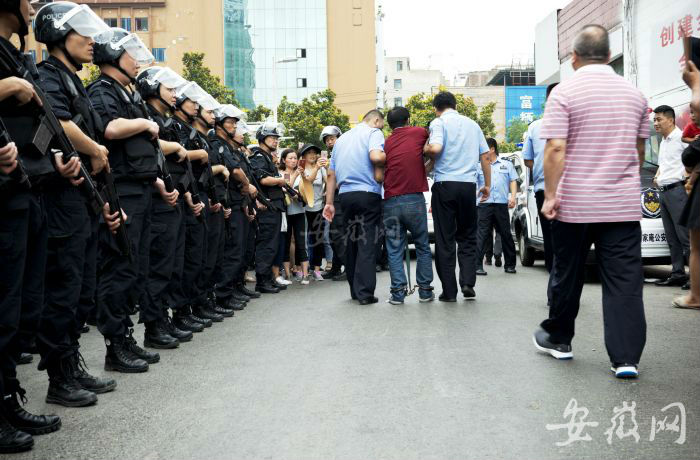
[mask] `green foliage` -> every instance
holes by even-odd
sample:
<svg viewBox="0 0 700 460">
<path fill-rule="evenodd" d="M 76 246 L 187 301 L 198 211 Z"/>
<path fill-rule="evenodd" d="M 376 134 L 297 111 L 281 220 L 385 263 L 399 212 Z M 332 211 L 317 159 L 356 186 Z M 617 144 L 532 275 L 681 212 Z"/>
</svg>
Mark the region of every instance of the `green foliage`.
<svg viewBox="0 0 700 460">
<path fill-rule="evenodd" d="M 265 120 L 272 114 L 272 110 L 262 105 L 258 105 L 255 109 L 248 111 L 248 121 L 253 122 L 261 122 Z"/>
<path fill-rule="evenodd" d="M 503 143 L 499 143 L 498 147 L 499 151 L 500 154 L 516 152 L 522 150 L 520 149 L 519 149 L 515 143 L 505 142 Z"/>
<path fill-rule="evenodd" d="M 461 94 L 455 94 L 457 101 L 457 111 L 461 114 L 466 116 L 478 123 L 486 137 L 493 137 L 495 134 L 495 125 L 493 121 L 493 115 L 496 105 L 494 101 L 479 109 L 472 99 Z M 433 96 L 425 93 L 420 93 L 410 97 L 405 106 L 411 114 L 411 123 L 416 126 L 422 126 L 427 128 L 429 124 L 435 117 L 434 109 L 432 105 Z"/>
<path fill-rule="evenodd" d="M 184 54 L 182 59 L 183 65 L 183 76 L 186 80 L 198 83 L 202 88 L 221 104 L 232 104 L 239 107 L 240 105 L 235 96 L 234 91 L 223 84 L 218 76 L 212 75 L 211 70 L 204 65 L 204 53 L 199 53 L 189 52 Z"/>
<path fill-rule="evenodd" d="M 510 120 L 507 129 L 507 134 L 506 138 L 507 142 L 513 143 L 515 144 L 523 142 L 523 134 L 528 130 L 529 123 L 518 118 L 514 118 Z"/>
<path fill-rule="evenodd" d="M 278 120 L 284 124 L 287 130 L 286 137 L 292 137 L 283 142 L 284 146 L 295 148 L 301 143 L 310 143 L 325 149 L 322 145 L 319 138 L 323 128 L 328 125 L 336 125 L 344 132 L 350 129 L 349 117 L 341 112 L 334 104 L 336 95 L 332 90 L 329 89 L 313 94 L 299 103 L 290 102 L 285 96 L 280 103 L 278 110 Z"/>
<path fill-rule="evenodd" d="M 83 78 L 81 78 L 82 82 L 85 87 L 89 86 L 92 83 L 100 76 L 100 70 L 98 66 L 93 64 L 89 64 L 84 66 L 84 70 L 88 74 Z"/>
</svg>

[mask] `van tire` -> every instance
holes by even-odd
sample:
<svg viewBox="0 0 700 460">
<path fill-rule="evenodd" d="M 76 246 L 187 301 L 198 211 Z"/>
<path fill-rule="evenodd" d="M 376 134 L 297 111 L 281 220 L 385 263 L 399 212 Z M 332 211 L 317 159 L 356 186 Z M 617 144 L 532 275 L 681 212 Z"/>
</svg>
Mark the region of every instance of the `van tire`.
<svg viewBox="0 0 700 460">
<path fill-rule="evenodd" d="M 535 250 L 527 245 L 526 238 L 526 228 L 523 228 L 519 236 L 518 240 L 520 261 L 522 266 L 529 267 L 533 266 L 535 261 Z"/>
</svg>

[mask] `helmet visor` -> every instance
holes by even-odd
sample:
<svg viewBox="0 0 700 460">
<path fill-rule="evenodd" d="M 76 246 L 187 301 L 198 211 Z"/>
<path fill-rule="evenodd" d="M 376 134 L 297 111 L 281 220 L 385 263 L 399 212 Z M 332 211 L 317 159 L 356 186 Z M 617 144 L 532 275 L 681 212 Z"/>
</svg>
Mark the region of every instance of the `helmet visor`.
<svg viewBox="0 0 700 460">
<path fill-rule="evenodd" d="M 111 29 L 91 8 L 86 5 L 79 5 L 65 13 L 63 17 L 54 23 L 55 27 L 58 29 L 70 27 L 82 36 L 92 38 L 97 43 L 107 43 L 112 37 L 113 33 Z"/>
<path fill-rule="evenodd" d="M 285 128 L 282 123 L 276 123 L 272 120 L 267 120 L 262 126 L 262 135 L 268 135 L 280 137 L 284 136 Z M 270 133 L 276 133 L 274 134 L 268 134 Z"/>
<path fill-rule="evenodd" d="M 179 98 L 185 98 L 197 103 L 209 95 L 195 82 L 188 82 L 183 86 L 179 87 L 176 91 L 176 96 Z"/>
<path fill-rule="evenodd" d="M 178 74 L 169 68 L 162 68 L 150 77 L 146 78 L 146 80 L 150 85 L 154 85 L 159 84 L 171 89 L 178 88 L 188 83 Z"/>
<path fill-rule="evenodd" d="M 208 111 L 215 111 L 221 106 L 213 97 L 208 94 L 207 95 L 195 101 L 199 104 L 202 109 Z"/>
<path fill-rule="evenodd" d="M 246 122 L 241 120 L 237 123 L 236 128 L 235 135 L 245 135 L 250 134 L 253 132 Z"/>
<path fill-rule="evenodd" d="M 154 62 L 154 56 L 137 35 L 133 34 L 129 34 L 117 42 L 111 44 L 112 48 L 116 50 L 123 49 L 140 65 L 143 66 L 148 65 Z"/>
<path fill-rule="evenodd" d="M 244 121 L 247 120 L 247 115 L 241 110 L 235 106 L 230 104 L 226 104 L 221 106 L 217 112 L 217 116 L 222 119 L 229 118 L 234 118 L 240 121 Z"/>
</svg>

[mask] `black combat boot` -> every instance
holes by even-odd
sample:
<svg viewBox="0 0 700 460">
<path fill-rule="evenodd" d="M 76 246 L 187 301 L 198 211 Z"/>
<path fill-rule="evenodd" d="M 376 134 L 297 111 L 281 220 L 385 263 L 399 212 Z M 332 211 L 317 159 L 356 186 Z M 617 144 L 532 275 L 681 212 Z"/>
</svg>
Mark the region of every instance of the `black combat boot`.
<svg viewBox="0 0 700 460">
<path fill-rule="evenodd" d="M 261 293 L 266 294 L 276 294 L 280 292 L 279 288 L 270 278 L 266 278 L 260 281 L 263 281 L 255 286 L 255 290 Z"/>
<path fill-rule="evenodd" d="M 33 449 L 34 441 L 31 435 L 23 431 L 19 430 L 8 422 L 2 414 L 0 414 L 0 453 L 4 454 L 24 452 Z"/>
<path fill-rule="evenodd" d="M 97 394 L 82 388 L 74 376 L 74 365 L 71 357 L 67 357 L 56 363 L 52 363 L 48 365 L 47 370 L 49 377 L 49 385 L 46 398 L 47 403 L 57 404 L 67 407 L 82 407 L 91 405 L 97 403 Z"/>
<path fill-rule="evenodd" d="M 134 355 L 134 356 L 143 360 L 150 364 L 154 364 L 159 362 L 161 356 L 157 353 L 145 350 L 138 345 L 136 340 L 133 336 L 133 328 L 131 328 L 125 342 L 126 349 Z"/>
<path fill-rule="evenodd" d="M 194 315 L 201 318 L 208 319 L 214 322 L 223 322 L 223 316 L 210 310 L 205 306 L 198 305 L 200 306 L 193 306 L 192 309 Z"/>
<path fill-rule="evenodd" d="M 231 298 L 236 300 L 237 301 L 242 303 L 246 303 L 250 301 L 251 297 L 244 294 L 240 292 L 236 289 L 234 287 Z"/>
<path fill-rule="evenodd" d="M 73 361 L 73 375 L 83 389 L 90 391 L 96 394 L 102 394 L 112 391 L 116 388 L 117 384 L 116 380 L 109 378 L 102 378 L 91 375 L 87 371 L 87 367 L 82 356 L 79 352 L 72 357 Z"/>
<path fill-rule="evenodd" d="M 173 316 L 173 322 L 174 326 L 180 330 L 196 333 L 204 331 L 204 325 L 200 323 L 193 320 L 189 315 L 189 311 L 182 309 L 178 310 L 174 311 Z"/>
<path fill-rule="evenodd" d="M 127 337 L 116 337 L 112 339 L 105 339 L 107 350 L 105 361 L 104 369 L 108 371 L 115 371 L 125 373 L 140 373 L 148 371 L 149 366 L 146 361 L 135 356 L 127 347 Z"/>
<path fill-rule="evenodd" d="M 215 312 L 220 314 L 225 317 L 230 317 L 234 316 L 234 310 L 228 306 L 230 301 L 229 299 L 217 298 L 215 302 L 211 302 L 210 307 Z"/>
<path fill-rule="evenodd" d="M 61 426 L 61 419 L 55 415 L 35 415 L 28 412 L 23 408 L 19 400 L 26 404 L 25 392 L 22 388 L 18 388 L 18 392 L 4 396 L 0 410 L 1 416 L 11 425 L 16 429 L 22 432 L 32 435 L 38 435 L 47 434 L 58 430 Z M 0 452 L 2 452 L 1 446 Z"/>
<path fill-rule="evenodd" d="M 192 340 L 193 335 L 192 331 L 188 330 L 183 330 L 179 328 L 174 325 L 173 321 L 167 313 L 165 313 L 165 317 L 161 320 L 163 327 L 169 335 L 175 338 L 180 342 L 188 342 Z"/>
<path fill-rule="evenodd" d="M 249 297 L 250 299 L 260 298 L 261 296 L 260 292 L 254 291 L 247 288 L 244 283 L 240 282 L 234 287 L 234 292 L 237 292 Z"/>
<path fill-rule="evenodd" d="M 170 335 L 163 326 L 162 322 L 158 321 L 153 321 L 145 323 L 144 344 L 145 347 L 160 349 L 171 349 L 179 347 L 179 341 Z"/>
</svg>

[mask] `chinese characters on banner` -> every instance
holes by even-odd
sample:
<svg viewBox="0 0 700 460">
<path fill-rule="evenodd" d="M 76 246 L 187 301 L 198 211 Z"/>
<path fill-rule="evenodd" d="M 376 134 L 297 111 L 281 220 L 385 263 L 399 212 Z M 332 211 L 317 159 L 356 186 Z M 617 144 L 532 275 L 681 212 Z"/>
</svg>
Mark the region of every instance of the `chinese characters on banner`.
<svg viewBox="0 0 700 460">
<path fill-rule="evenodd" d="M 586 420 L 590 414 L 587 408 L 579 405 L 576 399 L 572 398 L 563 412 L 562 418 L 568 419 L 568 422 L 559 424 L 548 424 L 544 427 L 549 431 L 566 430 L 567 439 L 554 443 L 559 447 L 567 446 L 577 442 L 592 442 L 593 438 L 588 430 L 600 426 L 598 421 Z M 676 438 L 673 442 L 682 446 L 686 441 L 686 411 L 683 403 L 677 402 L 668 405 L 661 409 L 659 417 L 653 416 L 651 418 L 648 441 L 652 442 L 663 433 L 674 433 Z M 616 440 L 621 440 L 629 438 L 638 444 L 642 438 L 636 412 L 637 405 L 635 401 L 629 402 L 623 401 L 621 406 L 613 408 L 613 416 L 610 420 L 610 424 L 604 433 L 606 437 L 606 442 L 610 445 Z"/>
</svg>

